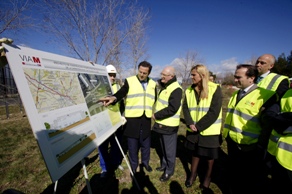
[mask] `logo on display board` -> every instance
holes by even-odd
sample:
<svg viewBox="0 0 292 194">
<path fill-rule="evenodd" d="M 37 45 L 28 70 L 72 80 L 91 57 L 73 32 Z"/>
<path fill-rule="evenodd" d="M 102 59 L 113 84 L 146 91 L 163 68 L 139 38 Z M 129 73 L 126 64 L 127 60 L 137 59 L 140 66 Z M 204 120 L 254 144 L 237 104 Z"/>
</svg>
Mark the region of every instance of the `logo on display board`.
<svg viewBox="0 0 292 194">
<path fill-rule="evenodd" d="M 41 66 L 40 58 L 38 57 L 33 56 L 19 55 L 19 57 L 20 57 L 22 61 L 22 65 L 37 66 Z"/>
</svg>

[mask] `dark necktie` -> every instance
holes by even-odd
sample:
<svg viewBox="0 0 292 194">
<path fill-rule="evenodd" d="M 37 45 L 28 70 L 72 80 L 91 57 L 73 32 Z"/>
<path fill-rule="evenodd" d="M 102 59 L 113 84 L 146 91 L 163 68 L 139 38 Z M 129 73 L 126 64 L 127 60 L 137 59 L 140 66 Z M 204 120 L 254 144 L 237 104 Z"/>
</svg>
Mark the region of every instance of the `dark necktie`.
<svg viewBox="0 0 292 194">
<path fill-rule="evenodd" d="M 257 82 L 255 83 L 258 83 L 264 78 L 261 76 L 257 78 Z"/>
<path fill-rule="evenodd" d="M 244 90 L 240 90 L 238 93 L 237 100 L 237 102 L 244 96 L 246 92 Z"/>
</svg>

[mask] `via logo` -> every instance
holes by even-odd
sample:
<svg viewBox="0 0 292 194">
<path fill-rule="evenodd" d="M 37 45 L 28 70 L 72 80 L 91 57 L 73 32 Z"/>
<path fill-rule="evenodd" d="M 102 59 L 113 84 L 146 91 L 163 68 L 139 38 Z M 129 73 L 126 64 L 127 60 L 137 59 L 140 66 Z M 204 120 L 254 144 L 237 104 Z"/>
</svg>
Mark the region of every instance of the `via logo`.
<svg viewBox="0 0 292 194">
<path fill-rule="evenodd" d="M 40 66 L 41 66 L 40 58 L 38 57 L 23 55 L 19 55 L 20 59 L 21 58 L 23 66 L 24 65 L 30 65 L 37 66 L 35 65 Z"/>
</svg>

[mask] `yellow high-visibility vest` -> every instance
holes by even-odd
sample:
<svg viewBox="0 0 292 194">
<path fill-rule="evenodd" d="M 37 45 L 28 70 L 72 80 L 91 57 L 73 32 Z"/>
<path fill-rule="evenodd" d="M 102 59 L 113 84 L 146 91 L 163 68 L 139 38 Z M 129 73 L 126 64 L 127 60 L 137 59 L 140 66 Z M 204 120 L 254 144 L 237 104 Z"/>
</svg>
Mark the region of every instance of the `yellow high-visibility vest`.
<svg viewBox="0 0 292 194">
<path fill-rule="evenodd" d="M 289 84 L 290 84 L 289 78 L 286 76 L 281 75 L 274 73 L 270 73 L 256 85 L 258 85 L 258 86 L 269 90 L 276 91 L 279 85 L 282 80 L 287 79 Z"/>
<path fill-rule="evenodd" d="M 277 144 L 277 150 L 275 155 L 277 160 L 281 166 L 282 165 L 285 168 L 291 171 L 292 171 L 292 135 L 290 134 L 286 136 L 281 136 L 278 143 Z"/>
<path fill-rule="evenodd" d="M 129 85 L 129 89 L 125 102 L 125 117 L 133 118 L 134 117 L 139 117 L 143 115 L 144 111 L 147 118 L 151 118 L 152 116 L 152 109 L 155 102 L 155 98 L 156 82 L 151 79 L 149 79 L 145 92 L 140 82 L 136 76 L 133 76 L 126 79 Z"/>
<path fill-rule="evenodd" d="M 171 93 L 176 89 L 181 87 L 178 82 L 173 82 L 162 91 L 160 93 L 157 100 L 156 105 L 155 112 L 157 112 L 169 106 L 169 105 L 168 101 Z M 159 124 L 168 125 L 166 126 L 171 126 L 176 127 L 174 126 L 179 126 L 180 121 L 181 105 L 180 106 L 177 112 L 172 116 L 168 118 L 161 120 L 156 119 L 156 122 Z M 182 99 L 181 100 L 182 102 Z"/>
<path fill-rule="evenodd" d="M 230 138 L 235 142 L 239 144 L 244 144 L 249 145 L 258 142 L 258 138 L 262 130 L 259 119 L 260 114 L 260 110 L 263 104 L 271 97 L 275 94 L 275 92 L 262 88 L 258 87 L 258 88 L 249 93 L 236 104 L 236 101 L 238 92 L 234 92 L 228 104 L 228 110 L 226 114 L 226 117 L 223 130 L 223 137 L 226 138 L 229 132 Z"/>
<path fill-rule="evenodd" d="M 290 126 L 291 130 L 289 134 L 283 135 L 276 133 L 277 137 L 276 141 L 269 141 L 268 148 L 269 153 L 273 154 L 281 165 L 285 168 L 291 171 L 292 169 L 292 126 Z M 281 99 L 280 103 L 281 105 L 281 112 L 292 112 L 292 89 L 289 89 L 284 95 Z M 272 131 L 275 132 L 275 130 Z M 274 135 L 276 134 L 271 134 Z"/>
<path fill-rule="evenodd" d="M 115 93 L 120 89 L 120 85 L 116 83 L 113 83 L 112 85 L 113 93 Z"/>
<path fill-rule="evenodd" d="M 113 94 L 114 94 L 120 89 L 120 85 L 115 83 L 113 83 L 112 86 Z M 112 104 L 110 108 L 112 109 L 110 110 L 115 110 L 115 111 L 119 110 L 120 106 L 120 102 L 117 103 L 113 105 Z"/>
<path fill-rule="evenodd" d="M 211 105 L 212 98 L 218 86 L 218 85 L 212 82 L 208 82 L 209 91 L 208 96 L 208 98 L 202 99 L 200 101 L 198 105 L 197 102 L 195 94 L 191 86 L 186 89 L 185 93 L 188 107 L 192 118 L 195 123 L 194 124 L 198 121 L 205 115 L 206 115 Z M 200 132 L 200 134 L 205 136 L 210 135 L 219 135 L 221 130 L 222 122 L 222 107 L 219 115 L 216 121 L 208 128 Z M 191 132 L 193 132 L 190 128 L 186 128 Z"/>
</svg>

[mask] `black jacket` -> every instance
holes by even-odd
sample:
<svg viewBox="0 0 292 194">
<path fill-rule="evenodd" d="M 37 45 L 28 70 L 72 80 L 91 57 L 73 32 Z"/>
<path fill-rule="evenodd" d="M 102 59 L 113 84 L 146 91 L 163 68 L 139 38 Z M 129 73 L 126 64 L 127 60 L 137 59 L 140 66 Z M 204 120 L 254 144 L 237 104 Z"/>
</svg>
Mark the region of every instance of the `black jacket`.
<svg viewBox="0 0 292 194">
<path fill-rule="evenodd" d="M 282 134 L 288 127 L 292 126 L 292 107 L 289 108 L 291 108 L 290 112 L 285 112 L 281 113 L 281 109 L 279 104 L 277 103 L 276 103 L 266 110 L 264 116 L 264 120 L 270 125 L 271 125 L 274 130 L 276 130 L 277 133 Z"/>
<path fill-rule="evenodd" d="M 283 98 L 282 97 L 289 88 L 290 86 L 288 80 L 289 79 L 286 79 L 282 80 L 278 86 L 277 90 L 276 88 L 276 93 L 277 93 L 279 98 Z"/>
<path fill-rule="evenodd" d="M 147 118 L 144 113 L 141 117 L 131 118 L 126 117 L 127 121 L 126 124 L 124 126 L 125 132 L 124 130 L 124 135 L 128 137 L 134 138 L 138 138 L 142 135 L 143 140 L 151 135 L 151 118 Z M 117 98 L 117 102 L 121 100 L 125 97 L 127 96 L 129 89 L 129 85 L 126 79 L 125 82 L 123 86 L 112 96 L 115 96 Z M 155 89 L 155 101 L 157 95 Z M 140 133 L 140 129 L 142 130 L 142 134 L 141 135 Z M 149 80 L 149 78 L 147 78 L 147 83 Z"/>
<path fill-rule="evenodd" d="M 155 119 L 162 120 L 168 118 L 172 116 L 177 112 L 181 105 L 182 97 L 182 90 L 181 88 L 177 88 L 171 93 L 169 98 L 168 101 L 168 106 L 165 108 L 159 111 L 154 114 L 155 118 Z M 177 127 L 173 127 L 160 124 L 159 124 L 155 122 L 153 126 L 153 131 L 163 134 L 173 134 L 178 132 L 178 125 Z M 177 82 L 176 76 L 175 76 L 165 84 L 160 81 L 162 80 L 158 80 L 159 86 L 160 84 L 161 89 L 159 92 L 159 94 L 164 90 L 171 84 L 175 82 Z"/>
</svg>

